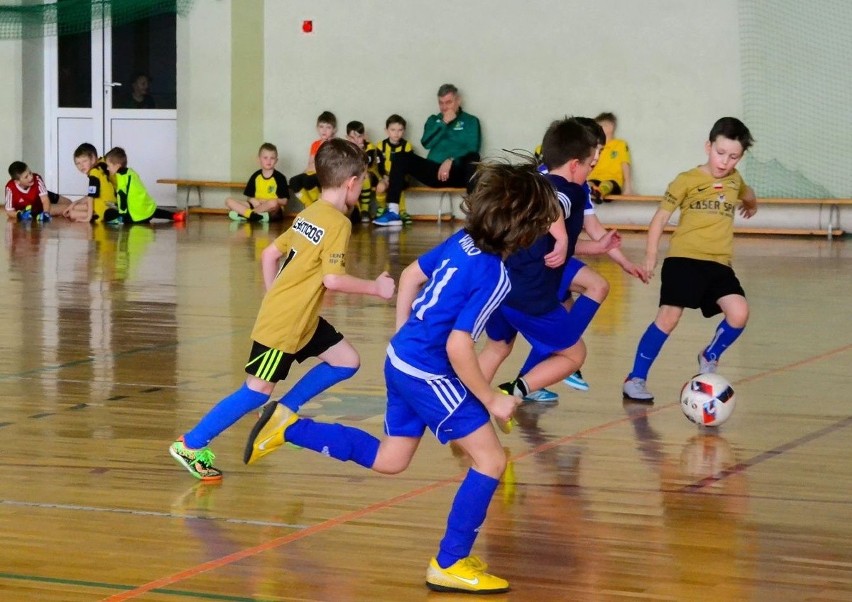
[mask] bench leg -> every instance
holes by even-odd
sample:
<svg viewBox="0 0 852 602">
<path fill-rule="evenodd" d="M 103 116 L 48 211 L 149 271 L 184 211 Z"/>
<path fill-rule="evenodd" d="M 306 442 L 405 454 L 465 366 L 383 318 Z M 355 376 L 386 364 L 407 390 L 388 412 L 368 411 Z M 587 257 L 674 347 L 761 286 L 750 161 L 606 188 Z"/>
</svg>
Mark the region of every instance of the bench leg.
<svg viewBox="0 0 852 602">
<path fill-rule="evenodd" d="M 446 199 L 448 206 L 449 213 L 451 222 L 454 218 L 454 214 L 452 197 L 452 193 L 448 191 L 442 191 L 440 195 L 439 200 L 437 218 L 438 223 L 442 222 L 444 200 Z"/>
</svg>

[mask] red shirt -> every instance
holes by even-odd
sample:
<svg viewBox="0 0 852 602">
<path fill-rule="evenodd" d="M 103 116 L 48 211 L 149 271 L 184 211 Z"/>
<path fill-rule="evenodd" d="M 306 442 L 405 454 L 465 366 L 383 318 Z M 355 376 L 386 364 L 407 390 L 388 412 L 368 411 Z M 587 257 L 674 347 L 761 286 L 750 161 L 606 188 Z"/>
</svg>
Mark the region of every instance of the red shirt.
<svg viewBox="0 0 852 602">
<path fill-rule="evenodd" d="M 5 190 L 5 210 L 10 211 L 24 210 L 29 206 L 34 214 L 42 212 L 44 208 L 40 197 L 49 194 L 42 176 L 34 173 L 34 182 L 28 189 L 22 189 L 16 180 L 9 180 L 6 185 Z"/>
</svg>

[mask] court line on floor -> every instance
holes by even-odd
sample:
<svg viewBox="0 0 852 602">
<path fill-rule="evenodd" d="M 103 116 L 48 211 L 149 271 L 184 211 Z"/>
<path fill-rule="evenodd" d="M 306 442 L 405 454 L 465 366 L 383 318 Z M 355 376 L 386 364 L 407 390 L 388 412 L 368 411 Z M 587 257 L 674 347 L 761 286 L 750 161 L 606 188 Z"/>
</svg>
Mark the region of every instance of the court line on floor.
<svg viewBox="0 0 852 602">
<path fill-rule="evenodd" d="M 103 602 L 118 602 L 131 599 L 155 589 L 159 589 L 261 553 L 336 527 L 381 510 L 392 507 L 419 496 L 458 482 L 464 475 L 466 471 L 453 477 L 435 482 L 394 497 L 319 523 L 302 531 L 268 541 L 264 543 L 195 566 L 180 572 L 149 582 L 129 591 L 105 598 Z M 619 419 L 608 422 L 536 447 L 513 458 L 517 460 L 538 454 L 554 447 L 601 432 L 613 427 L 633 420 L 633 416 L 625 416 Z M 838 354 L 852 348 L 852 343 L 842 347 L 774 369 L 738 380 L 737 383 L 748 382 L 786 370 L 806 365 Z M 650 409 L 648 414 L 660 412 L 678 406 L 677 401 L 666 405 Z"/>
</svg>

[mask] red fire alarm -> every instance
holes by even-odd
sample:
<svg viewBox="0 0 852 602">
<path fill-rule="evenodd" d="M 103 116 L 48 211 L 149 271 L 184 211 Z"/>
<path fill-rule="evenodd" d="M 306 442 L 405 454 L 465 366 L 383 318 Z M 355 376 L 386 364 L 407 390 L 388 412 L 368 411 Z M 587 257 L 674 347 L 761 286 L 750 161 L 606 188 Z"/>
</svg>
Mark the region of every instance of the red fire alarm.
<svg viewBox="0 0 852 602">
<path fill-rule="evenodd" d="M 312 33 L 313 31 L 313 21 L 311 20 L 303 20 L 302 25 L 302 29 L 303 33 Z"/>
</svg>

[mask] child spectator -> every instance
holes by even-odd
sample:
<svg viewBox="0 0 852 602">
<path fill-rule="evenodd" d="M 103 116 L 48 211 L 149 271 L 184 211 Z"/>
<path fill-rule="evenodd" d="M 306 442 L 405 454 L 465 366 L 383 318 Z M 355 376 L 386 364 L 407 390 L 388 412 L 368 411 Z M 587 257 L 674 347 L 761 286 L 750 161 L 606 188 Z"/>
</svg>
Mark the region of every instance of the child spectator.
<svg viewBox="0 0 852 602">
<path fill-rule="evenodd" d="M 317 118 L 316 128 L 319 138 L 312 143 L 310 147 L 307 166 L 304 173 L 295 175 L 290 181 L 290 187 L 300 201 L 307 207 L 319 198 L 319 186 L 315 166 L 315 157 L 318 150 L 323 143 L 334 138 L 337 131 L 337 120 L 335 115 L 329 111 L 323 111 Z"/>
<path fill-rule="evenodd" d="M 289 198 L 289 189 L 286 177 L 282 173 L 275 169 L 278 161 L 278 148 L 273 144 L 266 142 L 259 147 L 258 155 L 259 169 L 251 175 L 243 192 L 245 199 L 227 198 L 225 204 L 230 209 L 229 214 L 230 219 L 237 221 L 264 222 L 277 221 L 283 219 L 283 210 Z"/>
<path fill-rule="evenodd" d="M 104 222 L 115 224 L 146 223 L 153 219 L 162 219 L 178 222 L 186 222 L 186 211 L 174 212 L 158 208 L 155 201 L 149 194 L 137 172 L 127 166 L 127 155 L 123 148 L 115 147 L 105 154 L 105 161 L 109 172 L 115 179 L 117 202 L 117 208 L 108 208 L 105 212 Z"/>
<path fill-rule="evenodd" d="M 322 361 L 301 378 L 281 399 L 281 407 L 291 407 L 294 411 L 314 396 L 355 374 L 361 362 L 357 351 L 336 329 L 319 315 L 326 290 L 391 298 L 394 291 L 394 282 L 385 271 L 372 281 L 346 274 L 346 252 L 351 232 L 351 223 L 347 217 L 358 201 L 363 180 L 366 176 L 366 159 L 362 151 L 349 141 L 334 139 L 321 146 L 316 157 L 316 167 L 322 194 L 321 199 L 297 215 L 292 226 L 262 252 L 261 265 L 267 292 L 263 299 L 252 334 L 253 344 L 245 369 L 248 376 L 241 388 L 222 400 L 192 429 L 171 445 L 170 454 L 195 477 L 204 481 L 219 481 L 223 473 L 212 464 L 214 456 L 207 446 L 209 442 L 247 413 L 260 407 L 268 401 L 277 382 L 286 378 L 293 362 L 315 357 Z"/>
<path fill-rule="evenodd" d="M 413 146 L 404 137 L 407 124 L 405 119 L 394 113 L 386 121 L 386 132 L 388 137 L 378 144 L 378 150 L 383 160 L 379 166 L 380 179 L 376 186 L 377 219 L 381 219 L 387 210 L 387 193 L 393 157 L 399 153 L 413 153 Z M 399 204 L 400 211 L 399 216 L 403 225 L 410 225 L 412 221 L 411 215 L 407 212 L 405 195 L 404 191 L 400 193 Z"/>
<path fill-rule="evenodd" d="M 606 143 L 600 154 L 599 160 L 589 177 L 592 188 L 593 198 L 599 203 L 605 200 L 611 194 L 633 194 L 630 153 L 626 141 L 614 137 L 617 126 L 617 118 L 613 113 L 603 112 L 594 119 L 603 128 L 606 138 Z"/>
<path fill-rule="evenodd" d="M 54 192 L 48 191 L 42 176 L 31 171 L 25 162 L 15 161 L 9 165 L 8 172 L 11 178 L 5 185 L 5 208 L 8 220 L 27 221 L 33 220 L 44 222 L 50 221 L 51 217 L 62 214 L 72 203 L 69 199 Z"/>
<path fill-rule="evenodd" d="M 475 189 L 463 202 L 466 226 L 410 265 L 401 274 L 396 313 L 397 332 L 390 342 L 384 368 L 388 399 L 385 417 L 385 435 L 381 441 L 368 432 L 349 426 L 316 422 L 301 417 L 283 404 L 269 404 L 254 427 L 246 444 L 245 463 L 252 463 L 287 442 L 385 474 L 401 473 L 409 464 L 427 427 L 441 443 L 454 442 L 470 456 L 472 463 L 454 498 L 438 553 L 428 563 L 425 582 L 431 590 L 485 594 L 508 591 L 509 582 L 486 572 L 486 564 L 470 553 L 506 464 L 506 456 L 491 423 L 489 412 L 502 422 L 508 422 L 520 400 L 492 389 L 478 365 L 474 346 L 487 320 L 511 287 L 502 259 L 536 240 L 559 214 L 553 190 L 531 165 L 490 164 L 480 166 Z"/>
<path fill-rule="evenodd" d="M 346 125 L 347 139 L 363 150 L 367 156 L 368 164 L 367 178 L 363 182 L 361 194 L 359 198 L 359 205 L 353 213 L 353 221 L 370 222 L 370 206 L 374 190 L 379 180 L 379 167 L 382 161 L 375 146 L 366 139 L 365 125 L 359 121 L 351 121 Z"/>
<path fill-rule="evenodd" d="M 656 317 L 639 341 L 633 367 L 623 385 L 624 398 L 651 403 L 654 398 L 645 385 L 650 368 L 668 337 L 677 325 L 685 308 L 700 308 L 704 317 L 709 318 L 721 312 L 724 316 L 709 345 L 700 351 L 697 357 L 699 372 L 715 372 L 721 355 L 740 336 L 748 320 L 749 309 L 745 294 L 731 266 L 733 247 L 733 223 L 737 202 L 741 203 L 739 211 L 744 218 L 751 218 L 757 211 L 757 197 L 735 168 L 754 141 L 747 127 L 738 118 L 723 117 L 714 124 L 704 147 L 709 159 L 703 164 L 680 174 L 669 184 L 664 197 L 649 226 L 646 248 L 645 268 L 651 276 L 656 266 L 659 242 L 665 225 L 674 211 L 680 209 L 680 219 L 670 239 L 668 253 L 662 265 L 660 301 Z"/>
<path fill-rule="evenodd" d="M 82 143 L 74 152 L 74 164 L 80 172 L 88 176 L 87 195 L 72 203 L 63 214 L 69 220 L 77 222 L 94 222 L 103 221 L 107 208 L 115 206 L 116 198 L 114 186 L 110 178 L 106 163 L 98 157 L 96 148 L 91 143 Z"/>
</svg>

